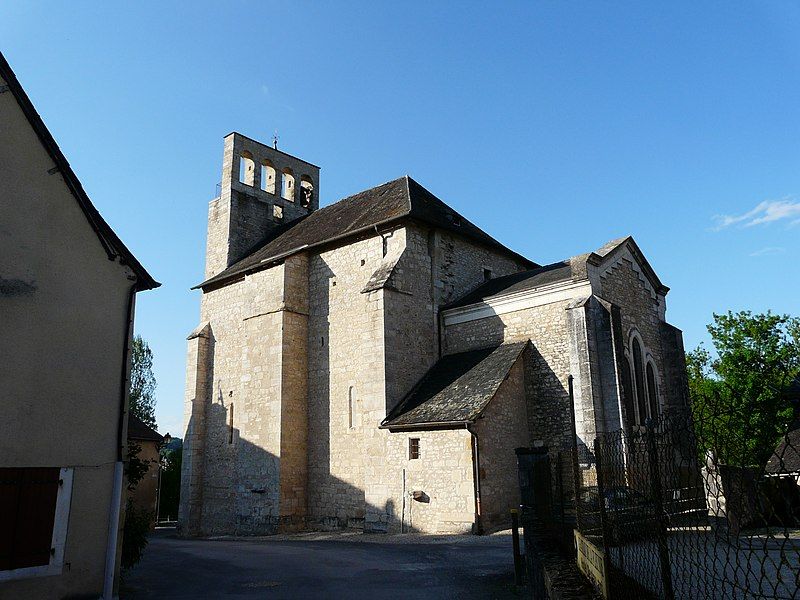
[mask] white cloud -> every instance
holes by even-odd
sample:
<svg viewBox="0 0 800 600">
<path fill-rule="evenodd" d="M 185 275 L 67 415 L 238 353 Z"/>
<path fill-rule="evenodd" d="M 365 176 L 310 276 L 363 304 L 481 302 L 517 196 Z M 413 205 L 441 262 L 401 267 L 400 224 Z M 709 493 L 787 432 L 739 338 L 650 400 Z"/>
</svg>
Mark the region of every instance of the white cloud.
<svg viewBox="0 0 800 600">
<path fill-rule="evenodd" d="M 753 252 L 748 255 L 752 257 L 771 256 L 781 254 L 785 252 L 785 248 L 781 247 L 766 247 L 759 250 Z"/>
<path fill-rule="evenodd" d="M 778 200 L 770 200 L 759 203 L 755 208 L 741 215 L 716 215 L 712 218 L 716 221 L 715 231 L 734 225 L 741 227 L 748 227 L 790 219 L 789 226 L 800 224 L 800 203 L 792 197 L 788 197 Z"/>
</svg>

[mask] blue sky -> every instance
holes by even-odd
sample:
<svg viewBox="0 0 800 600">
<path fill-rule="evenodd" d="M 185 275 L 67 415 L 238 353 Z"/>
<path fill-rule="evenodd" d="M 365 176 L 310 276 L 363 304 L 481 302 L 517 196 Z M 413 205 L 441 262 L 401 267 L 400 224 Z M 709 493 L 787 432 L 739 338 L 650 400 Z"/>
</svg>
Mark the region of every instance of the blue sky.
<svg viewBox="0 0 800 600">
<path fill-rule="evenodd" d="M 609 239 L 632 233 L 670 291 L 667 318 L 684 331 L 687 349 L 708 338 L 705 329 L 713 311 L 745 310 L 799 313 L 800 160 L 800 7 L 789 3 L 605 3 L 365 2 L 224 2 L 50 3 L 11 0 L 0 7 L 0 46 L 100 212 L 164 287 L 139 295 L 136 328 L 155 352 L 159 430 L 181 434 L 186 336 L 199 322 L 199 294 L 188 289 L 202 279 L 207 205 L 220 178 L 223 136 L 234 130 L 267 142 L 277 129 L 282 149 L 322 166 L 320 190 L 323 204 L 408 173 L 502 242 L 542 264 L 597 248 Z"/>
</svg>

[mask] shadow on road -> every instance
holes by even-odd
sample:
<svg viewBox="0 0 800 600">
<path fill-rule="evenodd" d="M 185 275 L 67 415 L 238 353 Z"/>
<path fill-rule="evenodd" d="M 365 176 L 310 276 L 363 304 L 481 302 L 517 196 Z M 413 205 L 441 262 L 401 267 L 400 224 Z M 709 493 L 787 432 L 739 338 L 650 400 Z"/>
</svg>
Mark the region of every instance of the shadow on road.
<svg viewBox="0 0 800 600">
<path fill-rule="evenodd" d="M 356 532 L 310 533 L 255 539 L 179 539 L 169 531 L 159 530 L 152 536 L 141 563 L 125 576 L 120 595 L 123 600 L 162 598 L 180 599 L 187 598 L 409 598 L 516 598 L 513 583 L 513 561 L 510 535 L 478 536 L 442 536 L 364 535 Z"/>
</svg>

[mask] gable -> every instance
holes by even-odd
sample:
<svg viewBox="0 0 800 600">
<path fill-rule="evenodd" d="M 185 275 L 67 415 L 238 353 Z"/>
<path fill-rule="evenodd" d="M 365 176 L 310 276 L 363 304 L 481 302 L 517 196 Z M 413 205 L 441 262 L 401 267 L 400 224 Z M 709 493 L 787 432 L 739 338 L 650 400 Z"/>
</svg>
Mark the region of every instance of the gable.
<svg viewBox="0 0 800 600">
<path fill-rule="evenodd" d="M 9 129 L 20 121 L 13 116 L 19 110 L 47 156 L 47 168 L 42 170 L 42 176 L 59 176 L 72 198 L 76 203 L 108 258 L 127 266 L 135 273 L 137 279 L 136 290 L 152 289 L 160 285 L 149 274 L 117 236 L 90 201 L 77 177 L 28 97 L 3 55 L 0 53 L 0 100 L 4 118 Z M 12 152 L 27 152 L 27 148 L 12 147 L 7 149 Z M 6 104 L 9 98 L 14 98 L 16 106 Z M 8 181 L 19 183 L 19 179 L 11 176 Z M 31 152 L 35 152 L 35 147 L 30 147 Z M 21 139 L 26 136 L 17 136 Z"/>
<path fill-rule="evenodd" d="M 616 269 L 624 264 L 628 264 L 636 274 L 643 285 L 653 299 L 658 300 L 658 296 L 665 296 L 669 290 L 660 280 L 632 237 L 628 236 L 610 242 L 588 256 L 587 263 L 592 266 L 590 270 L 590 277 L 604 280 Z"/>
</svg>

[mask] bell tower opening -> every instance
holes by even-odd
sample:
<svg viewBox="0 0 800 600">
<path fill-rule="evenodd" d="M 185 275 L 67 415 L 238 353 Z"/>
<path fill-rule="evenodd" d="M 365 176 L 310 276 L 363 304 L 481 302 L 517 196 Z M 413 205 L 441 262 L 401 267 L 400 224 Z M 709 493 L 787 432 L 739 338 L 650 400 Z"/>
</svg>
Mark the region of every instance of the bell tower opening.
<svg viewBox="0 0 800 600">
<path fill-rule="evenodd" d="M 268 145 L 234 132 L 224 138 L 223 165 L 219 196 L 210 202 L 209 213 L 206 264 L 206 278 L 212 277 L 245 256 L 247 252 L 274 229 L 306 216 L 319 207 L 319 185 L 320 167 Z"/>
</svg>

